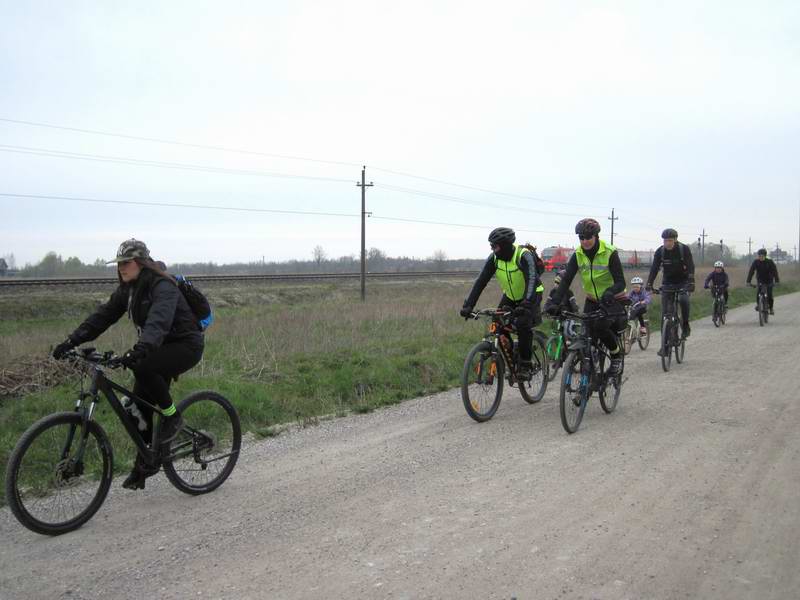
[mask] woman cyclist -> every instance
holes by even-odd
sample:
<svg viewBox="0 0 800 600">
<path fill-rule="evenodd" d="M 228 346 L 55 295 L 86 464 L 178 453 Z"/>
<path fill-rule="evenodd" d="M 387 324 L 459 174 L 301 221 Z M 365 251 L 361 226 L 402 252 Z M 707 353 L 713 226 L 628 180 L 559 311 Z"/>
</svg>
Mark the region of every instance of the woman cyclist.
<svg viewBox="0 0 800 600">
<path fill-rule="evenodd" d="M 55 359 L 61 358 L 73 347 L 95 339 L 127 313 L 129 318 L 137 328 L 138 342 L 121 357 L 121 362 L 133 371 L 135 378 L 134 395 L 161 407 L 163 414 L 157 443 L 166 443 L 175 438 L 183 426 L 183 421 L 173 402 L 169 391 L 171 380 L 195 366 L 201 359 L 204 347 L 204 339 L 197 320 L 173 278 L 164 272 L 163 266 L 152 259 L 146 245 L 140 241 L 131 238 L 121 244 L 113 261 L 117 266 L 119 284 L 107 303 L 103 304 L 52 351 Z M 145 489 L 144 479 L 158 471 L 147 467 L 137 454 L 133 470 L 123 484 L 125 489 Z M 141 403 L 138 407 L 146 421 L 145 440 L 152 439 L 153 410 Z"/>
</svg>

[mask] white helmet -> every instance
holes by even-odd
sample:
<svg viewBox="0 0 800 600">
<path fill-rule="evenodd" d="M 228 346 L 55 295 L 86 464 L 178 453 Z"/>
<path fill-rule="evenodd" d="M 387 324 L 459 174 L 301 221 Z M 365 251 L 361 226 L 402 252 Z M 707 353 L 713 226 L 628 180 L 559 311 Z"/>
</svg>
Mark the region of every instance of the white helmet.
<svg viewBox="0 0 800 600">
<path fill-rule="evenodd" d="M 636 276 L 631 279 L 630 283 L 633 285 L 637 284 L 642 285 L 643 283 L 643 279 L 640 277 Z"/>
<path fill-rule="evenodd" d="M 714 263 L 714 267 L 717 268 L 724 268 L 724 265 L 722 261 L 717 261 Z"/>
</svg>

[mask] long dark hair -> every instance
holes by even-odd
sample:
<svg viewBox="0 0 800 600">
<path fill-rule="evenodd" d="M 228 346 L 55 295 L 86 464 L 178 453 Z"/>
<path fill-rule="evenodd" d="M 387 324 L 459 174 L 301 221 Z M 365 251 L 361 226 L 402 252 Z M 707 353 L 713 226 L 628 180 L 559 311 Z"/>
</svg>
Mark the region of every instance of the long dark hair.
<svg viewBox="0 0 800 600">
<path fill-rule="evenodd" d="M 176 280 L 166 272 L 166 265 L 160 261 L 155 261 L 149 258 L 134 258 L 133 260 L 137 263 L 142 271 L 150 271 L 154 273 L 158 276 L 169 280 L 173 285 L 177 286 Z M 118 270 L 118 279 L 121 285 L 124 283 Z"/>
</svg>

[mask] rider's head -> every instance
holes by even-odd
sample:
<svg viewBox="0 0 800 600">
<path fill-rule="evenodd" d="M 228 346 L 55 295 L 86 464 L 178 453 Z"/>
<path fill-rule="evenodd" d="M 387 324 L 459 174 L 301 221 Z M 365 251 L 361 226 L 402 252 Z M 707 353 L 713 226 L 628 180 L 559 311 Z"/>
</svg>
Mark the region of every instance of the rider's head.
<svg viewBox="0 0 800 600">
<path fill-rule="evenodd" d="M 678 232 L 672 228 L 668 228 L 663 231 L 661 235 L 663 242 L 664 247 L 668 250 L 672 250 L 674 247 L 678 237 Z"/>
<path fill-rule="evenodd" d="M 500 227 L 493 230 L 489 235 L 488 240 L 494 254 L 499 258 L 503 260 L 509 260 L 513 254 L 513 245 L 516 239 L 515 233 L 513 229 L 505 227 Z"/>
<path fill-rule="evenodd" d="M 641 277 L 635 276 L 630 280 L 632 290 L 638 293 L 641 289 L 643 284 L 643 280 Z"/>
<path fill-rule="evenodd" d="M 584 250 L 589 250 L 594 247 L 597 242 L 599 233 L 601 229 L 598 221 L 592 218 L 584 218 L 577 223 L 575 227 L 575 232 L 579 238 L 581 246 Z"/>
<path fill-rule="evenodd" d="M 109 264 L 117 263 L 118 276 L 121 283 L 128 283 L 137 279 L 142 269 L 143 261 L 151 261 L 149 251 L 144 242 L 132 238 L 122 242 L 117 251 L 115 259 L 106 263 Z"/>
<path fill-rule="evenodd" d="M 716 261 L 714 264 L 714 268 L 716 272 L 721 272 L 724 268 L 724 263 L 721 261 Z"/>
<path fill-rule="evenodd" d="M 555 286 L 556 286 L 560 285 L 561 281 L 561 280 L 566 274 L 566 270 L 564 269 L 560 269 L 556 274 L 553 281 Z"/>
<path fill-rule="evenodd" d="M 757 255 L 759 260 L 763 260 L 766 259 L 767 255 L 767 250 L 764 248 L 762 248 L 757 251 Z"/>
</svg>

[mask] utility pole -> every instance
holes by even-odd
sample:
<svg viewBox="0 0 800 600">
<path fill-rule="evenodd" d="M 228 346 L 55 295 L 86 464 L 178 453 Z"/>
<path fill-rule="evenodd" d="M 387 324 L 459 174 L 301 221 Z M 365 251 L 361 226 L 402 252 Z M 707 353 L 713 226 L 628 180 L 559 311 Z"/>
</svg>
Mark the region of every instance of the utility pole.
<svg viewBox="0 0 800 600">
<path fill-rule="evenodd" d="M 361 298 L 362 302 L 365 301 L 365 297 L 366 287 L 365 283 L 366 279 L 366 261 L 365 238 L 365 219 L 367 214 L 365 206 L 366 192 L 366 187 L 372 187 L 373 183 L 366 184 L 365 179 L 365 166 L 362 166 L 361 182 L 356 184 L 361 190 L 361 275 L 360 279 L 361 287 Z"/>
<path fill-rule="evenodd" d="M 701 264 L 705 264 L 704 263 L 705 238 L 709 235 L 705 233 L 705 229 L 703 229 L 702 232 L 698 238 L 699 245 L 701 245 Z M 702 242 L 700 244 L 700 242 L 702 238 Z"/>
<path fill-rule="evenodd" d="M 748 260 L 752 260 L 752 241 L 751 237 L 749 237 L 747 242 L 748 244 Z"/>
<path fill-rule="evenodd" d="M 612 208 L 612 216 L 607 219 L 611 221 L 611 231 L 610 242 L 612 246 L 614 243 L 614 235 L 615 221 L 620 219 L 617 217 L 615 217 L 615 210 L 616 209 Z"/>
</svg>

